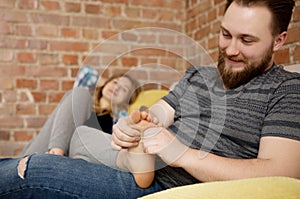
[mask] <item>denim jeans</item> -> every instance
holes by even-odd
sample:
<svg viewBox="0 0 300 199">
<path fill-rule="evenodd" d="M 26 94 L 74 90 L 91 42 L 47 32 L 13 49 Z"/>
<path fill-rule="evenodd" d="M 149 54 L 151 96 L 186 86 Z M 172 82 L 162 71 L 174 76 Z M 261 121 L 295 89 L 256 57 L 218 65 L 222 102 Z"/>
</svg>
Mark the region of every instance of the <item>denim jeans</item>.
<svg viewBox="0 0 300 199">
<path fill-rule="evenodd" d="M 20 198 L 24 199 L 29 198 L 37 198 L 41 199 L 46 198 L 97 198 L 101 199 L 108 198 L 135 198 L 152 193 L 163 190 L 163 186 L 156 181 L 147 189 L 142 189 L 137 186 L 132 175 L 128 172 L 123 171 L 103 165 L 91 163 L 82 160 L 47 154 L 35 154 L 28 157 L 26 169 L 22 179 L 18 174 L 18 163 L 23 158 L 8 158 L 0 159 L 0 199 L 13 198 L 15 199 Z"/>
</svg>

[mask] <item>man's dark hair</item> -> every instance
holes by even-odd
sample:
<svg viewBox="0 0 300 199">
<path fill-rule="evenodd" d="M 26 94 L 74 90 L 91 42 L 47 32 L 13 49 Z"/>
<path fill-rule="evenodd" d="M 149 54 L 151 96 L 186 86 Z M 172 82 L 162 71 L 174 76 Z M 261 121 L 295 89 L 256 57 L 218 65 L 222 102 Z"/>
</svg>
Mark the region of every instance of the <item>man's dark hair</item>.
<svg viewBox="0 0 300 199">
<path fill-rule="evenodd" d="M 272 15 L 271 30 L 273 36 L 280 34 L 285 31 L 287 31 L 289 23 L 290 22 L 295 2 L 294 0 L 227 0 L 227 2 L 225 8 L 225 12 L 231 4 L 233 2 L 237 3 L 238 5 L 250 7 L 255 5 L 259 5 L 266 6 L 270 11 Z"/>
</svg>

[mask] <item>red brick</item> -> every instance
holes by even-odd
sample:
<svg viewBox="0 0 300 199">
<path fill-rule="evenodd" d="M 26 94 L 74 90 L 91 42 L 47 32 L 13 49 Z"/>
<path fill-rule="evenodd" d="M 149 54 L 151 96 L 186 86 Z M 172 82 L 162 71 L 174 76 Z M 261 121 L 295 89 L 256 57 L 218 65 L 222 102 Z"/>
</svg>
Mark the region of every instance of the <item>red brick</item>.
<svg viewBox="0 0 300 199">
<path fill-rule="evenodd" d="M 134 18 L 138 18 L 141 17 L 141 13 L 142 13 L 140 8 L 134 7 L 126 7 L 124 11 L 125 15 L 128 17 Z M 155 18 L 155 15 L 152 15 L 152 18 Z"/>
<path fill-rule="evenodd" d="M 6 117 L 9 115 L 13 115 L 14 113 L 14 104 L 5 102 L 6 103 L 3 103 L 0 107 L 0 115 Z M 1 141 L 1 137 L 0 139 Z"/>
<path fill-rule="evenodd" d="M 43 77 L 57 77 L 55 78 L 62 77 L 66 77 L 67 73 L 67 69 L 66 68 L 58 67 L 46 66 L 42 66 L 44 67 L 27 67 L 26 70 L 26 76 L 30 76 L 42 78 Z"/>
<path fill-rule="evenodd" d="M 296 7 L 295 7 L 293 15 L 293 21 L 295 22 L 299 22 L 300 20 L 300 6 Z"/>
<path fill-rule="evenodd" d="M 0 139 L 0 156 L 3 157 L 20 157 L 22 151 L 24 147 L 24 143 L 15 142 L 11 141 L 1 141 Z"/>
<path fill-rule="evenodd" d="M 0 62 L 12 62 L 12 61 L 14 58 L 14 51 L 12 50 L 8 50 L 10 49 L 6 50 L 2 50 L 1 48 L 0 53 Z"/>
<path fill-rule="evenodd" d="M 39 105 L 38 109 L 39 115 L 50 115 L 54 110 L 57 106 L 58 105 L 54 105 L 42 104 L 44 105 Z"/>
<path fill-rule="evenodd" d="M 82 42 L 76 42 L 58 41 L 54 41 L 49 43 L 50 46 L 50 50 L 63 51 L 71 51 L 80 52 L 87 51 L 88 49 L 88 43 Z"/>
<path fill-rule="evenodd" d="M 174 17 L 174 12 L 172 11 L 163 11 L 165 12 L 160 12 L 158 16 L 158 17 L 160 20 L 161 21 L 168 21 L 172 22 L 175 16 Z"/>
<path fill-rule="evenodd" d="M 146 8 L 142 8 L 141 13 L 142 18 L 149 19 L 157 19 L 159 12 L 158 14 L 157 10 L 150 7 Z"/>
<path fill-rule="evenodd" d="M 17 79 L 16 82 L 16 87 L 19 88 L 28 88 L 33 89 L 37 88 L 37 81 L 32 79 Z"/>
<path fill-rule="evenodd" d="M 63 63 L 66 65 L 77 65 L 78 63 L 78 56 L 76 55 L 63 55 L 62 60 L 63 58 Z"/>
<path fill-rule="evenodd" d="M 83 37 L 87 39 L 94 40 L 98 40 L 99 38 L 99 34 L 97 30 L 93 29 L 83 29 L 82 32 Z"/>
<path fill-rule="evenodd" d="M 61 31 L 61 35 L 62 37 L 73 38 L 79 38 L 79 30 L 74 28 L 62 28 Z"/>
<path fill-rule="evenodd" d="M 27 41 L 26 39 L 26 41 L 23 39 L 10 38 L 4 37 L 0 37 L 0 47 L 2 48 L 6 48 L 10 49 L 8 48 L 17 49 L 24 49 L 26 47 Z"/>
<path fill-rule="evenodd" d="M 286 42 L 287 44 L 296 42 L 300 41 L 300 26 L 295 26 L 297 27 L 293 27 L 288 30 L 288 37 Z"/>
<path fill-rule="evenodd" d="M 7 22 L 26 22 L 27 18 L 25 13 L 24 12 L 16 11 L 8 10 L 10 11 L 1 11 L 2 13 L 1 12 L 2 16 L 1 14 L 2 21 L 3 20 Z"/>
<path fill-rule="evenodd" d="M 102 38 L 105 39 L 117 38 L 116 37 L 116 35 L 120 32 L 117 31 L 109 30 L 105 30 L 100 34 L 102 34 Z"/>
<path fill-rule="evenodd" d="M 299 45 L 295 47 L 294 52 L 294 56 L 293 54 L 294 58 L 294 61 L 300 61 L 300 45 Z"/>
<path fill-rule="evenodd" d="M 28 48 L 30 49 L 45 50 L 47 47 L 47 41 L 39 40 L 29 40 L 28 43 Z"/>
<path fill-rule="evenodd" d="M 6 77 L 7 78 L 3 77 L 5 78 L 0 78 L 0 90 L 11 89 L 12 89 L 14 84 L 14 80 L 12 78 Z"/>
<path fill-rule="evenodd" d="M 1 141 L 5 140 L 9 140 L 10 136 L 10 135 L 9 131 L 0 130 L 0 140 L 3 140 Z"/>
<path fill-rule="evenodd" d="M 59 103 L 62 98 L 63 97 L 65 93 L 63 92 L 51 92 L 48 97 L 48 98 L 49 103 Z"/>
<path fill-rule="evenodd" d="M 137 58 L 133 57 L 123 57 L 122 60 L 122 65 L 125 66 L 137 66 L 138 62 Z"/>
<path fill-rule="evenodd" d="M 1 128 L 19 128 L 24 127 L 23 124 L 23 119 L 21 117 L 15 116 L 8 116 L 4 118 L 1 118 L 0 116 L 0 124 Z"/>
<path fill-rule="evenodd" d="M 154 58 L 152 58 L 144 57 L 140 59 L 140 64 L 142 65 L 146 64 L 150 64 L 157 63 L 158 65 L 158 59 Z"/>
<path fill-rule="evenodd" d="M 38 92 L 40 91 L 36 92 L 33 92 L 31 93 L 33 97 L 35 103 L 36 102 L 45 102 L 46 100 L 46 94 L 43 92 Z"/>
<path fill-rule="evenodd" d="M 121 35 L 121 39 L 126 42 L 129 41 L 137 41 L 138 37 L 137 34 L 136 34 L 129 32 L 122 32 Z"/>
<path fill-rule="evenodd" d="M 59 2 L 51 1 L 42 1 L 41 4 L 45 10 L 60 10 L 60 7 Z"/>
<path fill-rule="evenodd" d="M 34 134 L 34 132 L 32 131 L 15 131 L 14 133 L 14 137 L 13 135 L 15 141 L 29 141 L 33 138 Z"/>
<path fill-rule="evenodd" d="M 104 42 L 106 43 L 102 43 L 98 46 L 97 51 L 99 52 L 103 52 L 114 55 L 119 55 L 123 53 L 125 53 L 129 51 L 129 46 L 126 44 L 119 42 L 112 43 Z"/>
<path fill-rule="evenodd" d="M 17 53 L 17 60 L 22 63 L 32 63 L 36 62 L 36 58 L 35 54 L 27 52 L 19 52 L 21 53 Z"/>
<path fill-rule="evenodd" d="M 101 12 L 101 7 L 99 5 L 91 4 L 86 4 L 85 7 L 85 12 L 89 14 L 100 14 Z"/>
<path fill-rule="evenodd" d="M 282 49 L 284 50 L 280 50 L 275 53 L 275 58 L 274 58 L 276 63 L 279 64 L 283 64 L 288 63 L 290 62 L 290 58 L 289 49 Z"/>
<path fill-rule="evenodd" d="M 151 81 L 158 82 L 164 82 L 171 83 L 171 84 L 177 81 L 181 78 L 181 76 L 177 71 L 173 71 L 167 70 L 168 71 L 159 70 L 161 71 L 157 70 L 153 72 L 150 72 L 150 77 Z"/>
<path fill-rule="evenodd" d="M 40 89 L 43 90 L 58 90 L 59 86 L 59 82 L 58 81 L 54 79 L 55 80 L 40 80 Z"/>
<path fill-rule="evenodd" d="M 38 7 L 38 4 L 36 0 L 19 0 L 19 7 L 23 9 L 34 9 Z"/>
<path fill-rule="evenodd" d="M 25 70 L 23 66 L 17 66 L 5 65 L 1 64 L 0 67 L 0 76 L 1 78 L 4 77 L 22 76 L 25 74 Z"/>
<path fill-rule="evenodd" d="M 39 60 L 39 64 L 42 65 L 54 65 L 59 64 L 60 61 L 59 58 L 58 54 L 54 54 L 42 53 L 44 54 L 39 54 L 38 58 Z"/>
<path fill-rule="evenodd" d="M 64 6 L 65 7 L 65 11 L 67 12 L 71 12 L 76 13 L 80 12 L 81 8 L 81 4 L 80 3 L 76 3 L 66 2 Z"/>
<path fill-rule="evenodd" d="M 62 90 L 67 91 L 67 90 L 71 90 L 73 88 L 74 82 L 75 81 L 62 81 Z"/>
<path fill-rule="evenodd" d="M 31 14 L 32 22 L 36 24 L 42 24 L 53 25 L 62 26 L 66 26 L 70 25 L 70 17 L 68 16 L 49 13 L 45 12 L 46 13 L 33 13 Z"/>
<path fill-rule="evenodd" d="M 128 5 L 129 1 L 128 3 L 129 0 L 99 0 L 104 3 L 117 4 L 123 4 Z"/>
<path fill-rule="evenodd" d="M 17 104 L 16 107 L 16 114 L 19 115 L 32 115 L 36 114 L 35 107 L 35 105 L 33 104 Z"/>
<path fill-rule="evenodd" d="M 163 7 L 164 5 L 164 1 L 162 0 L 151 0 L 153 1 L 145 0 L 132 0 L 131 3 L 133 5 L 145 6 L 156 7 Z"/>
<path fill-rule="evenodd" d="M 175 36 L 173 35 L 162 35 L 160 36 L 159 37 L 159 43 L 164 44 L 164 45 L 167 44 L 175 44 Z"/>
<path fill-rule="evenodd" d="M 13 8 L 15 4 L 15 0 L 9 0 L 11 1 L 5 0 L 0 0 L 0 7 L 7 8 Z"/>
<path fill-rule="evenodd" d="M 139 55 L 144 56 L 164 56 L 166 55 L 166 51 L 162 49 L 148 48 L 144 48 L 144 49 L 139 47 L 135 47 L 132 49 L 138 49 L 132 52 L 132 54 L 136 56 L 141 56 Z"/>
<path fill-rule="evenodd" d="M 0 22 L 0 34 L 3 35 L 7 35 L 12 33 L 12 27 L 13 29 L 12 24 L 7 23 L 3 22 L 2 22 Z"/>
<path fill-rule="evenodd" d="M 149 35 L 143 34 L 138 35 L 140 36 L 139 41 L 139 42 L 143 43 L 147 43 L 152 44 L 156 42 L 156 37 L 152 34 L 147 34 Z"/>
<path fill-rule="evenodd" d="M 15 30 L 16 28 L 16 35 L 25 36 L 35 36 L 34 33 L 35 35 L 34 28 L 32 26 L 25 24 L 27 25 L 16 25 Z"/>
<path fill-rule="evenodd" d="M 21 102 L 28 103 L 32 103 L 34 102 L 31 94 L 29 90 L 27 89 L 22 90 L 24 89 L 20 90 L 19 89 L 18 96 L 18 101 Z"/>
<path fill-rule="evenodd" d="M 139 20 L 119 19 L 113 19 L 111 20 L 112 28 L 117 29 L 126 30 L 136 28 L 143 26 L 145 26 L 145 23 L 143 23 Z"/>
<path fill-rule="evenodd" d="M 25 119 L 26 123 L 28 128 L 41 128 L 44 124 L 47 119 L 47 117 L 43 117 L 39 116 L 41 117 L 29 117 Z"/>
<path fill-rule="evenodd" d="M 116 17 L 117 16 L 121 16 L 122 11 L 121 8 L 122 7 L 116 6 L 112 6 L 106 5 L 108 6 L 104 6 L 103 10 L 103 14 L 106 16 Z M 127 15 L 127 8 L 125 8 L 125 12 Z M 135 13 L 133 10 L 134 13 L 133 16 Z"/>
<path fill-rule="evenodd" d="M 7 91 L 3 91 L 3 97 L 5 101 L 5 102 L 12 103 L 17 101 L 17 92 L 13 90 L 5 90 Z"/>
<path fill-rule="evenodd" d="M 37 30 L 39 36 L 46 37 L 57 37 L 59 32 L 59 28 L 56 26 L 52 26 L 48 25 L 46 26 L 45 25 L 38 27 Z"/>
</svg>

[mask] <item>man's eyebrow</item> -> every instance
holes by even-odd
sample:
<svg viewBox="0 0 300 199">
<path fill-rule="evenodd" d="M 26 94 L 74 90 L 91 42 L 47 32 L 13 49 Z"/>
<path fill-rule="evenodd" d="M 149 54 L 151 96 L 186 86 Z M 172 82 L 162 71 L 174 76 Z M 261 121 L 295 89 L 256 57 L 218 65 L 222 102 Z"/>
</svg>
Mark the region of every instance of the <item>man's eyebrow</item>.
<svg viewBox="0 0 300 199">
<path fill-rule="evenodd" d="M 260 39 L 258 37 L 251 34 L 241 34 L 240 37 L 248 37 L 253 39 L 257 41 Z M 230 31 L 225 28 L 225 27 L 221 25 L 220 28 L 226 32 L 228 32 L 230 35 Z"/>
<path fill-rule="evenodd" d="M 221 25 L 220 28 L 225 31 L 228 32 L 229 32 L 226 28 Z"/>
</svg>

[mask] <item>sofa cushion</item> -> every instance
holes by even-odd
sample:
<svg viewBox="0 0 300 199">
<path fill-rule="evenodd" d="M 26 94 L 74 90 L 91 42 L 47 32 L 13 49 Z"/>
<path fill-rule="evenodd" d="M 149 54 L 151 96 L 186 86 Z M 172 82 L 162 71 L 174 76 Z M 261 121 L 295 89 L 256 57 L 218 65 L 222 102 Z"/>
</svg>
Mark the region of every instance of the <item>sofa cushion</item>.
<svg viewBox="0 0 300 199">
<path fill-rule="evenodd" d="M 254 178 L 238 180 L 213 182 L 202 183 L 178 187 L 152 194 L 142 197 L 142 199 L 183 199 L 181 198 L 188 199 L 220 199 L 218 198 L 227 199 L 283 199 L 293 199 L 300 198 L 300 180 L 286 177 L 263 177 L 259 178 Z"/>
</svg>

